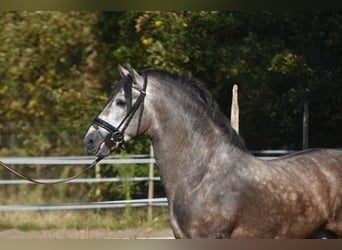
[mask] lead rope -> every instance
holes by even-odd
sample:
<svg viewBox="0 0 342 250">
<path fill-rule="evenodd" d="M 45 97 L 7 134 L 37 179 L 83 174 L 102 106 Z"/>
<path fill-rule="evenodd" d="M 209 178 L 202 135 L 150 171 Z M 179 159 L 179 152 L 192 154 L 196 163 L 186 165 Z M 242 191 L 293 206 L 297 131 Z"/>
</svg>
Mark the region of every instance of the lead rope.
<svg viewBox="0 0 342 250">
<path fill-rule="evenodd" d="M 23 179 L 31 182 L 37 184 L 42 184 L 51 185 L 56 184 L 65 183 L 78 177 L 87 171 L 92 168 L 99 162 L 104 158 L 102 157 L 98 157 L 87 167 L 79 173 L 75 175 L 68 178 L 57 181 L 49 182 L 42 182 L 31 178 L 26 176 L 26 175 L 21 172 L 17 170 L 15 170 L 9 167 L 4 163 L 1 161 L 0 160 L 0 165 L 7 170 L 17 176 Z"/>
<path fill-rule="evenodd" d="M 140 90 L 140 95 L 128 114 L 126 116 L 121 122 L 118 127 L 117 130 L 121 133 L 119 134 L 124 134 L 125 131 L 127 127 L 134 115 L 137 110 L 141 104 L 143 105 L 139 116 L 139 120 L 137 134 L 140 128 L 141 119 L 144 107 L 144 99 L 146 94 L 147 82 L 147 77 L 144 73 L 144 83 L 143 88 L 144 89 Z M 97 163 L 101 161 L 104 157 L 102 156 L 103 157 L 98 157 L 87 167 L 79 173 L 71 177 L 57 181 L 49 182 L 42 182 L 31 178 L 19 171 L 11 168 L 1 161 L 0 160 L 0 165 L 7 170 L 17 176 L 23 179 L 31 182 L 37 184 L 44 184 L 48 185 L 49 184 L 51 185 L 56 184 L 65 183 L 78 177 L 90 169 L 94 167 Z M 123 126 L 122 130 L 120 131 L 120 126 Z M 103 120 L 101 123 L 102 127 L 103 125 Z"/>
</svg>

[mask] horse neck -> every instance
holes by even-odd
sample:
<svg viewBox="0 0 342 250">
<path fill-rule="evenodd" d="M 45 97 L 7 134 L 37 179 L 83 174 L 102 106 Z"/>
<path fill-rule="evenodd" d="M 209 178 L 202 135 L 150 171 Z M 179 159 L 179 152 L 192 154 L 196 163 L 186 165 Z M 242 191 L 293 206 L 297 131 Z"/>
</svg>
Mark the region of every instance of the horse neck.
<svg viewBox="0 0 342 250">
<path fill-rule="evenodd" d="M 183 184 L 190 188 L 197 185 L 206 173 L 211 165 L 218 164 L 227 161 L 227 152 L 231 152 L 236 151 L 242 154 L 242 151 L 231 144 L 230 139 L 222 128 L 219 128 L 202 108 L 197 106 L 182 93 L 178 91 L 169 91 L 165 94 L 156 94 L 153 108 L 154 120 L 147 134 L 151 138 L 159 171 L 169 199 L 171 199 L 174 192 L 175 186 Z"/>
</svg>

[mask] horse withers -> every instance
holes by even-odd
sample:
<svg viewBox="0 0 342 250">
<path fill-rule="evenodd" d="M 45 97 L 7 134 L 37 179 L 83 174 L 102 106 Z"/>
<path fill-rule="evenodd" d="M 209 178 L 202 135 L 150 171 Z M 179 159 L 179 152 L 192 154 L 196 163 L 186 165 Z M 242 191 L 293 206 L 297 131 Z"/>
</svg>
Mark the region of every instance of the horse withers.
<svg viewBox="0 0 342 250">
<path fill-rule="evenodd" d="M 119 145 L 123 145 L 126 141 L 143 134 L 150 138 L 154 149 L 156 161 L 169 204 L 170 222 L 176 238 L 306 238 L 318 232 L 331 232 L 337 236 L 342 237 L 342 151 L 328 149 L 311 149 L 270 161 L 260 160 L 247 151 L 240 137 L 232 128 L 228 119 L 223 115 L 214 99 L 201 82 L 158 70 L 148 69 L 138 73 L 130 66 L 126 69 L 120 66 L 119 70 L 123 77 L 116 86 L 107 104 L 89 129 L 84 139 L 85 149 L 88 154 L 104 157 L 108 155 Z"/>
</svg>

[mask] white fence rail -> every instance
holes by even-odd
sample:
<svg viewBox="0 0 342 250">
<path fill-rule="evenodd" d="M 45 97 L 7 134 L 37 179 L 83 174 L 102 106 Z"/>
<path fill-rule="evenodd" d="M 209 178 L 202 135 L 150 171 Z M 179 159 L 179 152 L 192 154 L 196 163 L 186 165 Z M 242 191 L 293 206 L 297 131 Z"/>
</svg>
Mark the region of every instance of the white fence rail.
<svg viewBox="0 0 342 250">
<path fill-rule="evenodd" d="M 156 198 L 152 199 L 146 199 L 126 200 L 116 201 L 94 202 L 81 203 L 49 204 L 15 205 L 0 205 L 0 211 L 29 211 L 58 210 L 73 210 L 90 209 L 113 208 L 124 208 L 128 206 L 135 207 L 158 206 L 167 206 L 168 204 L 166 198 Z"/>
<path fill-rule="evenodd" d="M 64 156 L 62 157 L 0 157 L 0 161 L 1 161 L 8 165 L 51 165 L 63 167 L 66 165 L 87 165 L 92 163 L 95 159 L 94 157 L 80 156 Z M 113 164 L 146 164 L 155 163 L 155 159 L 149 157 L 149 155 L 128 155 L 127 158 L 113 157 L 109 157 L 99 162 L 98 165 Z M 97 183 L 112 182 L 135 181 L 146 181 L 150 180 L 155 181 L 160 181 L 160 177 L 155 177 L 151 178 L 147 177 L 134 177 L 132 178 L 78 178 L 70 181 L 67 183 Z M 26 180 L 15 179 L 13 180 L 0 180 L 0 185 L 19 184 L 35 184 Z M 50 183 L 61 180 L 62 179 L 37 179 L 38 181 Z"/>
<path fill-rule="evenodd" d="M 127 206 L 135 207 L 158 206 L 167 206 L 168 204 L 166 198 L 153 198 L 149 197 L 148 199 L 122 200 L 117 201 L 95 202 L 82 203 L 42 204 L 6 205 L 0 205 L 0 211 L 30 211 L 34 210 L 38 211 L 47 210 L 64 210 L 87 209 L 110 208 L 123 208 Z M 0 157 L 0 161 L 12 166 L 17 165 L 49 165 L 60 166 L 62 167 L 66 165 L 86 165 L 92 163 L 95 158 L 93 157 L 81 156 L 72 156 L 68 157 Z M 102 160 L 98 165 L 109 164 L 154 164 L 156 160 L 148 155 L 127 155 L 124 159 L 117 156 L 109 157 Z M 160 181 L 160 177 L 134 177 L 130 178 L 80 178 L 69 181 L 69 183 L 97 183 L 112 182 L 135 181 L 149 181 L 149 185 L 155 181 Z M 261 159 L 271 160 L 283 155 L 294 152 L 293 151 L 281 150 L 269 150 L 265 151 L 250 151 Z M 13 179 L 11 180 L 0 180 L 0 185 L 32 184 L 25 180 Z M 53 182 L 60 179 L 39 179 L 39 181 L 48 182 Z"/>
<path fill-rule="evenodd" d="M 148 199 L 122 200 L 101 202 L 73 203 L 51 204 L 35 204 L 13 205 L 0 205 L 0 211 L 30 211 L 34 210 L 38 211 L 47 210 L 71 210 L 88 209 L 111 208 L 123 208 L 127 206 L 135 207 L 158 206 L 167 206 L 168 204 L 166 198 L 150 198 Z M 87 165 L 92 163 L 95 159 L 94 157 L 80 156 L 68 156 L 66 157 L 0 157 L 0 161 L 4 162 L 5 164 L 13 166 L 20 165 L 50 165 L 63 167 L 69 165 Z M 148 155 L 127 155 L 124 159 L 117 156 L 108 157 L 99 162 L 98 165 L 113 164 L 154 164 L 156 160 Z M 78 178 L 70 181 L 67 183 L 93 183 L 116 182 L 132 181 L 136 182 L 147 181 L 160 181 L 160 177 L 143 177 L 121 178 L 114 177 L 112 178 Z M 12 179 L 10 180 L 0 180 L 0 185 L 34 184 L 26 180 Z M 54 182 L 61 179 L 37 179 L 38 181 L 47 182 Z"/>
</svg>

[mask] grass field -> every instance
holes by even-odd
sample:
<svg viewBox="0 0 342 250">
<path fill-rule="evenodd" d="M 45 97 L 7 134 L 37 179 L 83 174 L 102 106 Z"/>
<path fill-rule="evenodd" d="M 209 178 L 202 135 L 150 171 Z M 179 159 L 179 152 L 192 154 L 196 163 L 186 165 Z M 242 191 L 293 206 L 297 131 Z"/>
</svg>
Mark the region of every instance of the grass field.
<svg viewBox="0 0 342 250">
<path fill-rule="evenodd" d="M 153 220 L 149 222 L 146 218 L 146 208 L 111 209 L 103 210 L 62 211 L 18 212 L 0 212 L 0 239 L 103 239 L 126 238 L 132 239 L 137 238 L 146 238 L 173 237 L 172 231 L 169 225 L 169 219 L 167 213 L 167 208 L 160 208 L 158 207 L 153 210 L 154 213 Z"/>
<path fill-rule="evenodd" d="M 167 210 L 167 208 L 161 207 L 154 208 L 152 221 L 147 221 L 147 208 L 131 208 L 129 207 L 124 209 L 89 210 L 55 211 L 8 211 L 0 213 L 0 230 L 12 229 L 16 229 L 24 231 L 34 230 L 63 229 L 89 230 L 94 229 L 117 230 L 132 228 L 147 228 L 162 229 L 169 228 L 169 220 Z"/>
</svg>

